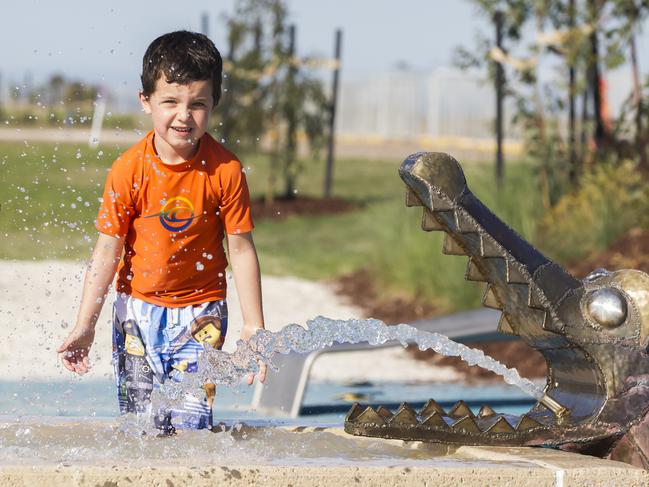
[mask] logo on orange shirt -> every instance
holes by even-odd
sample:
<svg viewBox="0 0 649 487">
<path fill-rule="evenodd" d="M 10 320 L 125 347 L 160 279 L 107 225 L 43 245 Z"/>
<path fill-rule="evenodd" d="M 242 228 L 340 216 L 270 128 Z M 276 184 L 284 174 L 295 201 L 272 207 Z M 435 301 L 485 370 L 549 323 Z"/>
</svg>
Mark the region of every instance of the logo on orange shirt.
<svg viewBox="0 0 649 487">
<path fill-rule="evenodd" d="M 159 217 L 161 225 L 170 232 L 179 232 L 184 230 L 190 225 L 192 220 L 199 217 L 194 215 L 194 206 L 186 197 L 178 196 L 167 200 L 160 212 L 155 214 L 146 216 L 145 218 Z"/>
</svg>

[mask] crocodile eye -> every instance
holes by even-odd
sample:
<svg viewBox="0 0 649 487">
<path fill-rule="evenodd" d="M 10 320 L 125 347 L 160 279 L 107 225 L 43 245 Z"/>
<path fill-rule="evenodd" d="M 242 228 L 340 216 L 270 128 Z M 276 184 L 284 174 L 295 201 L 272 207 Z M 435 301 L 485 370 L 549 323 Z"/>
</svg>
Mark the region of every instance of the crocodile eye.
<svg viewBox="0 0 649 487">
<path fill-rule="evenodd" d="M 618 290 L 611 288 L 603 288 L 594 292 L 589 296 L 587 304 L 587 310 L 591 318 L 602 326 L 609 328 L 617 327 L 623 323 L 627 316 L 627 304 L 625 299 Z"/>
</svg>

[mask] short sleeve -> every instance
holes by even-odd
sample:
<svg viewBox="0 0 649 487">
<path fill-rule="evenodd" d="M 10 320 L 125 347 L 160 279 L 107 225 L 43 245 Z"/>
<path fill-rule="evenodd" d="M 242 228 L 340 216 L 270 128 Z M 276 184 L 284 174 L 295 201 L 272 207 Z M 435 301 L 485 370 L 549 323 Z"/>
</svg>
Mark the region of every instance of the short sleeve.
<svg viewBox="0 0 649 487">
<path fill-rule="evenodd" d="M 130 222 L 135 212 L 135 207 L 133 199 L 133 175 L 125 170 L 124 166 L 117 161 L 112 167 L 107 177 L 104 191 L 95 226 L 99 232 L 116 237 L 124 237 L 128 232 Z"/>
<path fill-rule="evenodd" d="M 219 178 L 221 190 L 220 201 L 220 216 L 226 233 L 231 234 L 237 234 L 251 232 L 254 226 L 251 215 L 249 191 L 244 173 L 240 162 L 235 159 L 223 164 L 219 168 L 220 171 Z"/>
</svg>

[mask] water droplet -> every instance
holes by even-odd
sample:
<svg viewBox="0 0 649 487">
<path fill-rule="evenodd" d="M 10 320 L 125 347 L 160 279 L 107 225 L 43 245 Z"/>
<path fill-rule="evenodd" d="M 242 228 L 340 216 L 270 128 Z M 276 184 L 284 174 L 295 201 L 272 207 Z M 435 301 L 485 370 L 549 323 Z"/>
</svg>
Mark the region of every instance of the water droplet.
<svg viewBox="0 0 649 487">
<path fill-rule="evenodd" d="M 199 272 L 200 271 L 204 270 L 204 263 L 203 265 L 200 261 L 196 262 L 196 268 Z"/>
</svg>

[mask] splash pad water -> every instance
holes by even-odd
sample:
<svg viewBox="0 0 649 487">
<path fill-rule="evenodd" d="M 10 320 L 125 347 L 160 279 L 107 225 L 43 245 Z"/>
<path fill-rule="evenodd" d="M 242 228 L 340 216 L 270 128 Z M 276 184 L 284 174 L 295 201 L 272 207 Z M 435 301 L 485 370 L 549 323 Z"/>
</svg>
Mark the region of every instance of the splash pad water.
<svg viewBox="0 0 649 487">
<path fill-rule="evenodd" d="M 0 485 L 212 485 L 217 482 L 227 485 L 249 485 L 259 483 L 271 485 L 346 485 L 356 483 L 367 485 L 426 485 L 433 477 L 438 485 L 456 485 L 460 477 L 465 485 L 482 485 L 507 482 L 517 485 L 528 483 L 553 485 L 564 476 L 585 477 L 594 471 L 604 478 L 623 475 L 628 486 L 644 480 L 643 473 L 633 472 L 629 477 L 625 466 L 611 466 L 611 462 L 591 459 L 584 468 L 583 457 L 559 452 L 466 447 L 355 437 L 343 433 L 341 424 L 310 426 L 301 423 L 266 420 L 229 421 L 220 424 L 214 431 L 183 431 L 172 437 L 159 437 L 146 425 L 147 417 L 119 419 L 26 417 L 22 418 L 0 418 Z M 206 349 L 198 374 L 188 375 L 181 384 L 168 384 L 154 398 L 154 403 L 170 405 L 205 380 L 232 385 L 258 366 L 259 359 L 272 365 L 273 355 L 293 350 L 307 352 L 331 345 L 334 341 L 355 343 L 363 340 L 377 345 L 388 340 L 418 343 L 421 349 L 433 348 L 445 353 L 460 355 L 466 360 L 500 370 L 510 382 L 518 383 L 536 397 L 543 397 L 536 386 L 479 352 L 455 343 L 443 336 L 419 331 L 406 325 L 388 327 L 376 320 L 333 320 L 319 317 L 309 323 L 308 329 L 291 325 L 276 333 L 260 332 L 248 342 L 239 342 L 234 353 Z"/>
</svg>

